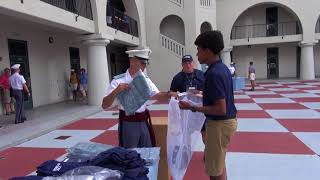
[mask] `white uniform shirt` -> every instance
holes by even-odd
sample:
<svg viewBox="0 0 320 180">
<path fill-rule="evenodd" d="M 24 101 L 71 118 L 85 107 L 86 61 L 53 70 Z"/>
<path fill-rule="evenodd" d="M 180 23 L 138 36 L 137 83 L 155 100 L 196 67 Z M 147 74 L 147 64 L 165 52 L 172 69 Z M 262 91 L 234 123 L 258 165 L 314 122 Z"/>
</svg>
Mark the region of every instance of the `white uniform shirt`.
<svg viewBox="0 0 320 180">
<path fill-rule="evenodd" d="M 17 90 L 23 90 L 23 86 L 26 82 L 23 76 L 21 75 L 17 72 L 18 73 L 15 73 L 9 77 L 9 81 L 12 88 L 12 89 Z"/>
<path fill-rule="evenodd" d="M 229 66 L 229 69 L 231 73 L 231 75 L 234 75 L 235 71 L 235 67 L 231 66 L 230 68 Z"/>
<path fill-rule="evenodd" d="M 133 79 L 128 70 L 127 70 L 125 74 L 123 74 L 123 77 L 113 79 L 110 84 L 106 91 L 106 96 L 107 96 L 116 89 L 118 85 L 122 83 L 126 83 L 129 84 Z M 151 97 L 159 93 L 159 91 L 157 87 L 155 85 L 151 80 L 150 78 L 146 77 L 146 80 L 151 91 Z M 143 112 L 146 110 L 147 103 L 146 103 L 140 107 L 136 112 L 138 113 Z M 119 109 L 124 110 L 123 106 L 122 105 L 118 103 L 117 106 L 118 104 Z M 142 73 L 143 75 L 145 74 L 143 73 Z"/>
</svg>

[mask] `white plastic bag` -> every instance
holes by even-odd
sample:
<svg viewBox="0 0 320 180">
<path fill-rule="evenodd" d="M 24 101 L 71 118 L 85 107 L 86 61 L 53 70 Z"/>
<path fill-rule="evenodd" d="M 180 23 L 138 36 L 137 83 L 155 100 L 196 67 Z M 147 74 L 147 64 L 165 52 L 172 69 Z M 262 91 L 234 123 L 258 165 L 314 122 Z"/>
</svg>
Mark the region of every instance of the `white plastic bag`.
<svg viewBox="0 0 320 180">
<path fill-rule="evenodd" d="M 82 167 L 76 168 L 69 171 L 58 177 L 46 177 L 42 180 L 121 180 L 123 176 L 123 173 L 119 171 L 95 166 L 84 166 Z"/>
<path fill-rule="evenodd" d="M 205 117 L 203 113 L 196 112 L 192 112 L 189 110 L 181 110 L 179 107 L 179 101 L 173 98 L 172 97 L 169 104 L 168 119 L 167 144 L 167 153 L 168 165 L 170 169 L 172 176 L 174 180 L 182 180 L 192 157 L 192 145 L 197 143 L 192 142 L 192 136 L 196 133 L 200 132 L 205 120 Z M 182 100 L 187 101 L 195 105 L 201 105 L 201 99 L 196 98 L 188 96 L 181 96 Z M 194 101 L 190 101 L 191 98 Z"/>
</svg>

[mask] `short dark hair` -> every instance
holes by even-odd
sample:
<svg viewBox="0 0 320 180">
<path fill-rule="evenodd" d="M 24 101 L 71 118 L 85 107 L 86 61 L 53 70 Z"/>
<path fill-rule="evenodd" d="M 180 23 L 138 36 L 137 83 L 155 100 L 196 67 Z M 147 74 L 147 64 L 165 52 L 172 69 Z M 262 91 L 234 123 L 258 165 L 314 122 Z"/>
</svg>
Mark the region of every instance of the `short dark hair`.
<svg viewBox="0 0 320 180">
<path fill-rule="evenodd" d="M 253 62 L 251 60 L 250 65 L 253 65 Z"/>
<path fill-rule="evenodd" d="M 202 48 L 211 50 L 213 53 L 219 55 L 220 53 L 224 48 L 224 42 L 222 33 L 219 31 L 207 31 L 205 32 L 200 34 L 196 39 L 194 44 Z"/>
</svg>

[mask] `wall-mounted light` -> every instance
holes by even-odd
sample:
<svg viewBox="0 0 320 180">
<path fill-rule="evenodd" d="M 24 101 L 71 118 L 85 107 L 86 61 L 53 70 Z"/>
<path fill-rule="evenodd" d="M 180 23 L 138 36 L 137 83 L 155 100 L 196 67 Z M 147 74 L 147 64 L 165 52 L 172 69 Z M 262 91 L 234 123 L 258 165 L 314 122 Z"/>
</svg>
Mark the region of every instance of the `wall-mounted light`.
<svg viewBox="0 0 320 180">
<path fill-rule="evenodd" d="M 24 0 L 20 0 L 20 1 L 23 5 L 24 1 Z"/>
</svg>

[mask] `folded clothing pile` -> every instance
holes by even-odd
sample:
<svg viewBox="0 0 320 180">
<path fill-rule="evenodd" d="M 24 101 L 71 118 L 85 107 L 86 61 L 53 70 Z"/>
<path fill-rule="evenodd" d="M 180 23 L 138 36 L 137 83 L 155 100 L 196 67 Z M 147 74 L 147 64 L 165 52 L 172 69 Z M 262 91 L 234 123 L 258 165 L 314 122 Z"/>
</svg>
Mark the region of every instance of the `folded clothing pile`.
<svg viewBox="0 0 320 180">
<path fill-rule="evenodd" d="M 87 162 L 89 165 L 102 167 L 114 170 L 118 170 L 124 173 L 124 175 L 123 179 L 126 180 L 136 179 L 137 180 L 148 180 L 147 174 L 149 173 L 149 169 L 145 167 L 146 163 L 146 161 L 140 157 L 140 154 L 133 150 L 129 150 L 124 148 L 118 147 L 116 147 L 108 150 L 99 154 L 96 158 Z"/>
</svg>

